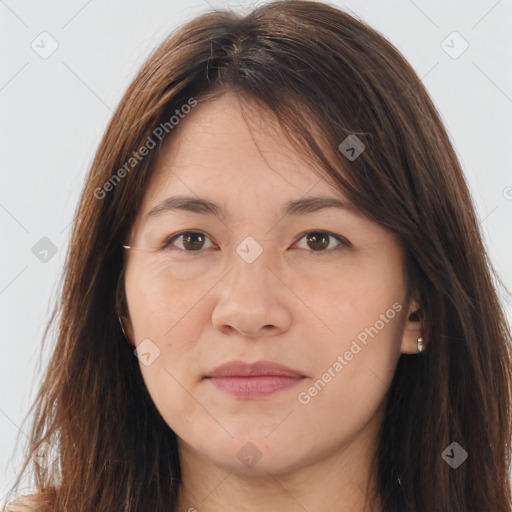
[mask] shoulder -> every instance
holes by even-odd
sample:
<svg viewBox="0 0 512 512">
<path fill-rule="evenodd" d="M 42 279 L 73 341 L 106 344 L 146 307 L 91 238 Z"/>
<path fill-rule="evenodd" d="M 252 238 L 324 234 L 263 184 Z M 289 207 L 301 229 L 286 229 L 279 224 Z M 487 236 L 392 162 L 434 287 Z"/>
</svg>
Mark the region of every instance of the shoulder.
<svg viewBox="0 0 512 512">
<path fill-rule="evenodd" d="M 22 496 L 18 498 L 14 501 L 7 504 L 6 503 L 1 512 L 45 512 L 48 510 L 45 506 L 44 499 L 42 495 L 38 494 L 31 494 L 33 495 Z"/>
</svg>

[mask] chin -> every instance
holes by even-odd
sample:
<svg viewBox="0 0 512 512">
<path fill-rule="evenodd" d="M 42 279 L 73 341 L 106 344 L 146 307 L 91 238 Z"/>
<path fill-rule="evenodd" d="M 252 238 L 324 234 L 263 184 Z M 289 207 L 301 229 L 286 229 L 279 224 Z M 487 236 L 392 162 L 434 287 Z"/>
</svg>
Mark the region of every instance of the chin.
<svg viewBox="0 0 512 512">
<path fill-rule="evenodd" d="M 297 442 L 292 442 L 288 435 L 288 442 L 276 435 L 272 440 L 273 433 L 266 437 L 269 433 L 260 436 L 248 435 L 246 430 L 246 435 L 228 439 L 221 443 L 213 442 L 203 454 L 214 464 L 234 473 L 255 476 L 265 476 L 279 474 L 283 474 L 295 469 L 301 465 L 301 460 L 305 462 L 298 451 Z"/>
</svg>

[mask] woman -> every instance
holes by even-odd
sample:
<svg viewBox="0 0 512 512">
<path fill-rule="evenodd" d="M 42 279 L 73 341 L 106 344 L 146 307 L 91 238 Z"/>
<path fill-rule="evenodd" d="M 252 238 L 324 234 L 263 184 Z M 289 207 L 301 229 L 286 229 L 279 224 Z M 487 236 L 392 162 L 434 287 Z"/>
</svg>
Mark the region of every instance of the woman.
<svg viewBox="0 0 512 512">
<path fill-rule="evenodd" d="M 323 3 L 291 0 L 268 3 L 243 17 L 224 10 L 200 15 L 166 40 L 149 58 L 125 94 L 101 142 L 80 201 L 67 260 L 58 341 L 37 401 L 29 454 L 20 474 L 32 467 L 37 492 L 10 505 L 8 510 L 245 511 L 504 511 L 512 508 L 509 478 L 511 419 L 511 335 L 493 284 L 494 270 L 488 259 L 464 176 L 436 109 L 410 65 L 390 43 L 363 22 Z"/>
</svg>

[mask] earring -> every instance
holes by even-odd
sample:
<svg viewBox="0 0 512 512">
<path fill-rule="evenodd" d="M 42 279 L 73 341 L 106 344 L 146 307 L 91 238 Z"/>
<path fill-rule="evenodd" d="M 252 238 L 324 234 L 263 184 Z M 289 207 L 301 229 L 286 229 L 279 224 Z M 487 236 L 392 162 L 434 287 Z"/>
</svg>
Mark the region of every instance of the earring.
<svg viewBox="0 0 512 512">
<path fill-rule="evenodd" d="M 417 341 L 418 351 L 420 353 L 422 352 L 423 348 L 423 339 L 422 337 L 418 337 Z"/>
</svg>

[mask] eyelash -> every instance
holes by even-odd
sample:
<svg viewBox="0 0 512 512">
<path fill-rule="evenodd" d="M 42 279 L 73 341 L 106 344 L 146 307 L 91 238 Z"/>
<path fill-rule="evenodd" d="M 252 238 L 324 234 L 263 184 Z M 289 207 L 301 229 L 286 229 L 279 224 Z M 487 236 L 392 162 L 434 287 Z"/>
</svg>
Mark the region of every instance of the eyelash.
<svg viewBox="0 0 512 512">
<path fill-rule="evenodd" d="M 335 239 L 341 244 L 330 249 L 315 251 L 311 250 L 306 252 L 310 252 L 316 256 L 322 256 L 352 246 L 348 241 L 336 234 L 326 231 L 319 231 L 312 230 L 305 232 L 299 237 L 297 241 L 302 240 L 307 234 L 313 234 L 326 235 Z M 160 248 L 160 250 L 168 250 L 175 251 L 175 250 L 187 253 L 198 253 L 203 252 L 203 248 L 196 251 L 189 251 L 184 249 L 176 248 L 171 249 L 170 247 L 173 241 L 184 235 L 191 234 L 195 234 L 203 235 L 208 238 L 210 238 L 206 233 L 199 231 L 183 231 L 173 235 L 166 239 Z"/>
</svg>

